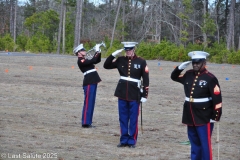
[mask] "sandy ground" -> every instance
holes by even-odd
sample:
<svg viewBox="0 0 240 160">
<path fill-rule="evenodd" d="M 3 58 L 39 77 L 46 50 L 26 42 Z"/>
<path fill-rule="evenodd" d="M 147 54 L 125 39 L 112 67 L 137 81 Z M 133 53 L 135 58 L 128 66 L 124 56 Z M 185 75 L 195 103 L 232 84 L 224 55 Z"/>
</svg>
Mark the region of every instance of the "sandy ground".
<svg viewBox="0 0 240 160">
<path fill-rule="evenodd" d="M 135 149 L 125 148 L 117 148 L 116 146 L 119 142 L 119 126 L 117 104 L 117 98 L 113 96 L 114 91 L 119 77 L 117 70 L 105 70 L 103 67 L 104 58 L 101 63 L 96 65 L 102 81 L 98 86 L 96 104 L 94 113 L 93 124 L 94 128 L 86 129 L 81 127 L 80 121 L 83 103 L 83 95 L 82 82 L 83 76 L 77 66 L 77 59 L 75 56 L 45 55 L 23 54 L 17 53 L 12 54 L 0 53 L 0 159 L 31 159 L 100 160 L 187 160 L 190 156 L 190 145 L 180 143 L 188 141 L 185 125 L 181 124 L 182 108 L 184 100 L 183 88 L 181 84 L 174 82 L 170 79 L 170 75 L 175 66 L 181 63 L 152 60 L 147 61 L 150 71 L 150 84 L 149 97 L 147 102 L 143 104 L 143 133 L 140 128 L 140 115 L 139 118 L 139 133 L 137 146 Z M 223 99 L 223 114 L 220 123 L 216 124 L 212 136 L 213 160 L 240 160 L 240 69 L 240 65 L 216 64 L 208 63 L 207 67 L 210 72 L 214 73 L 219 80 L 221 86 Z M 219 124 L 219 143 L 217 143 L 217 129 Z"/>
</svg>

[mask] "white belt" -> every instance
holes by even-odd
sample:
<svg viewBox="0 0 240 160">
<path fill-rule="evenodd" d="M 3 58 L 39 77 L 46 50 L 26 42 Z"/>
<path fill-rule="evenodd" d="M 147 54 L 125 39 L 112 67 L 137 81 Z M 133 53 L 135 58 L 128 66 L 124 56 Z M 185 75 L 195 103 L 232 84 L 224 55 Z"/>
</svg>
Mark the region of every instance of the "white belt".
<svg viewBox="0 0 240 160">
<path fill-rule="evenodd" d="M 83 75 L 89 74 L 90 73 L 96 71 L 96 69 L 93 69 L 89 70 L 83 73 Z"/>
<path fill-rule="evenodd" d="M 185 101 L 194 102 L 207 102 L 213 99 L 211 98 L 213 97 L 203 98 L 191 98 L 185 97 Z"/>
<path fill-rule="evenodd" d="M 141 84 L 141 80 L 135 79 L 130 77 L 126 77 L 120 76 L 120 80 L 121 79 L 129 81 L 136 82 L 138 84 L 138 88 L 140 88 Z"/>
</svg>

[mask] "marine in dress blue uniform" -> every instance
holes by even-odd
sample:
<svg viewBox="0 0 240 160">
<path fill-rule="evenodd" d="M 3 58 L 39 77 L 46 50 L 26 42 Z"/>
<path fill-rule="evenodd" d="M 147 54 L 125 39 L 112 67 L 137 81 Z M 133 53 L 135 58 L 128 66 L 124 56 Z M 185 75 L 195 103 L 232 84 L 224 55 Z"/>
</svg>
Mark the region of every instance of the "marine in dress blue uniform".
<svg viewBox="0 0 240 160">
<path fill-rule="evenodd" d="M 175 68 L 171 75 L 171 80 L 181 83 L 184 87 L 185 96 L 185 101 L 183 107 L 182 123 L 187 124 L 187 129 L 188 137 L 190 141 L 191 145 L 191 160 L 212 160 L 211 134 L 214 126 L 214 122 L 219 121 L 222 113 L 222 99 L 220 86 L 217 78 L 211 73 L 206 69 L 206 57 L 210 54 L 202 51 L 193 51 L 188 53 L 192 60 L 191 61 L 183 62 L 182 64 Z M 187 71 L 183 74 L 180 73 L 192 62 L 193 69 Z"/>
<path fill-rule="evenodd" d="M 78 46 L 73 50 L 76 55 L 77 57 L 78 55 L 78 59 L 77 63 L 80 69 L 84 76 L 83 82 L 84 98 L 84 103 L 82 111 L 82 117 L 81 121 L 83 129 L 84 128 L 88 128 L 92 127 L 92 122 L 95 104 L 97 88 L 98 83 L 101 81 L 100 77 L 97 72 L 95 68 L 95 64 L 99 63 L 101 60 L 101 55 L 100 44 L 96 44 L 95 48 L 94 46 L 95 52 L 94 56 L 90 59 L 85 59 L 86 54 L 86 50 L 84 49 L 83 44 L 81 44 Z"/>
<path fill-rule="evenodd" d="M 118 97 L 118 105 L 120 128 L 120 142 L 116 147 L 124 147 L 128 146 L 134 149 L 137 142 L 138 132 L 138 123 L 139 107 L 141 102 L 147 102 L 149 83 L 149 70 L 146 61 L 140 57 L 135 54 L 135 46 L 138 42 L 122 42 L 124 49 L 121 49 L 114 52 L 107 58 L 104 64 L 104 69 L 113 69 L 117 68 L 120 75 L 120 79 L 119 80 L 115 91 L 114 96 Z M 117 58 L 115 57 L 124 50 L 126 51 L 126 56 L 118 56 Z M 142 86 L 141 83 L 141 78 L 142 80 Z M 142 93 L 141 91 L 142 88 Z"/>
</svg>

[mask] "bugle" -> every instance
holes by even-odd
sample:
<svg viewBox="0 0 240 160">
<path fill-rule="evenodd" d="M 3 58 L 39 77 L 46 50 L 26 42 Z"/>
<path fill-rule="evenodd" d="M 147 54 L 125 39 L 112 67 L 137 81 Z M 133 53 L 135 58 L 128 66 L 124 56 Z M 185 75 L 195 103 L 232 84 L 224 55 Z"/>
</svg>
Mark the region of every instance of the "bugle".
<svg viewBox="0 0 240 160">
<path fill-rule="evenodd" d="M 93 56 L 90 52 L 95 49 L 95 45 L 94 47 L 86 52 L 86 57 L 87 59 L 91 59 Z M 106 45 L 103 41 L 100 45 L 99 43 L 100 46 L 98 47 L 104 46 L 102 47 L 106 48 Z"/>
</svg>

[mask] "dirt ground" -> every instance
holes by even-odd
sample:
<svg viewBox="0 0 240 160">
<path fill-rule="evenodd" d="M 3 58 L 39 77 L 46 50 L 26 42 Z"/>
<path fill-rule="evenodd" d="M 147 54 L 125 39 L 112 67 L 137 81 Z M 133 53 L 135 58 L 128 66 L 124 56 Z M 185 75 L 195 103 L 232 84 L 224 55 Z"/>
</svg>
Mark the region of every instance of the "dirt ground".
<svg viewBox="0 0 240 160">
<path fill-rule="evenodd" d="M 183 160 L 190 159 L 190 145 L 181 143 L 188 141 L 186 130 L 186 126 L 181 123 L 182 107 L 184 100 L 183 86 L 171 80 L 170 75 L 175 66 L 179 65 L 181 62 L 172 62 L 153 60 L 147 61 L 150 71 L 150 82 L 149 97 L 147 102 L 143 104 L 143 132 L 141 131 L 140 121 L 141 117 L 139 115 L 139 132 L 137 145 L 135 149 L 125 148 L 117 148 L 116 146 L 119 142 L 120 131 L 119 126 L 117 104 L 117 98 L 113 96 L 114 91 L 119 77 L 117 70 L 104 70 L 103 65 L 105 59 L 100 63 L 96 65 L 99 74 L 102 80 L 98 86 L 96 104 L 94 112 L 93 124 L 94 128 L 81 128 L 80 122 L 83 103 L 83 94 L 82 83 L 83 75 L 77 66 L 77 57 L 73 56 L 53 55 L 40 55 L 21 53 L 0 53 L 0 159 L 28 159 L 101 160 Z M 220 83 L 223 97 L 223 114 L 220 123 L 216 124 L 212 136 L 213 160 L 240 160 L 240 65 L 218 64 L 207 63 L 207 69 L 217 77 Z M 217 138 L 218 124 L 219 126 L 219 143 L 217 143 Z"/>
</svg>

